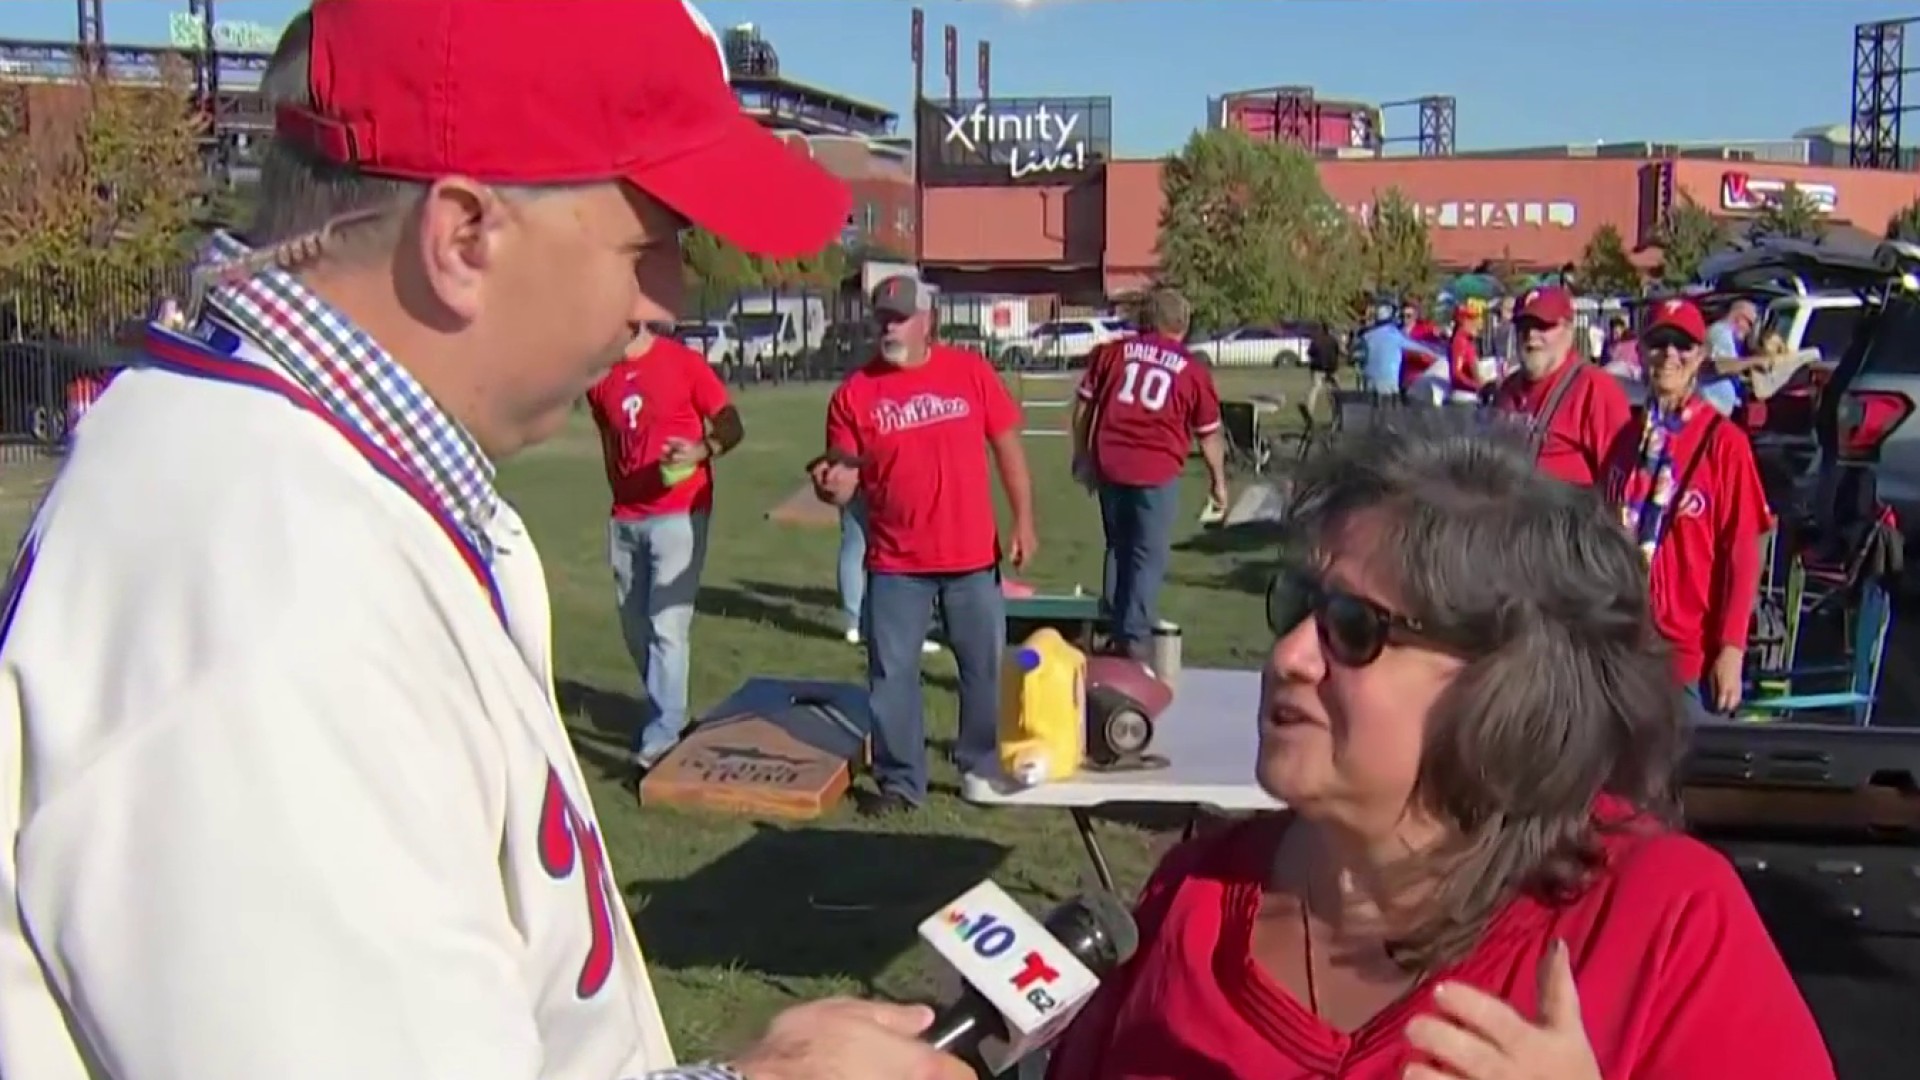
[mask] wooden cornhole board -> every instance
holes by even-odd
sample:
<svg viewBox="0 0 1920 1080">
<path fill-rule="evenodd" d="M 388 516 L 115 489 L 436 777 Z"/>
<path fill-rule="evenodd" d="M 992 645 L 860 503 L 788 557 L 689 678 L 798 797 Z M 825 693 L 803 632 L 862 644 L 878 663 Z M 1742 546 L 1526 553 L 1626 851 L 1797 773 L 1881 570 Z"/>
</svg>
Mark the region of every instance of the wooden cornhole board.
<svg viewBox="0 0 1920 1080">
<path fill-rule="evenodd" d="M 872 720 L 865 688 L 851 684 L 754 677 L 713 710 L 642 781 L 639 791 L 643 804 L 680 806 L 753 816 L 811 821 L 832 808 L 846 794 L 855 762 L 863 761 Z"/>
<path fill-rule="evenodd" d="M 814 492 L 811 482 L 804 482 L 787 497 L 766 512 L 766 518 L 776 523 L 804 527 L 838 527 L 840 518 L 840 508 L 820 500 Z"/>
</svg>

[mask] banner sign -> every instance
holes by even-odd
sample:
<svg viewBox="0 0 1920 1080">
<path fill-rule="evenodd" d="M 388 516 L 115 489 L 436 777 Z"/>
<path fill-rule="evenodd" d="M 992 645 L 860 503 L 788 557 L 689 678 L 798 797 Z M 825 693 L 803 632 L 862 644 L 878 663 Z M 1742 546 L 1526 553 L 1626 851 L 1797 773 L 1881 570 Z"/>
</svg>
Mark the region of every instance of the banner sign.
<svg viewBox="0 0 1920 1080">
<path fill-rule="evenodd" d="M 1033 98 L 1029 99 L 966 99 L 956 102 L 922 99 L 916 118 L 919 168 L 923 183 L 931 185 L 1004 186 L 1031 184 L 1071 184 L 1100 171 L 1111 155 L 1111 98 Z"/>
</svg>

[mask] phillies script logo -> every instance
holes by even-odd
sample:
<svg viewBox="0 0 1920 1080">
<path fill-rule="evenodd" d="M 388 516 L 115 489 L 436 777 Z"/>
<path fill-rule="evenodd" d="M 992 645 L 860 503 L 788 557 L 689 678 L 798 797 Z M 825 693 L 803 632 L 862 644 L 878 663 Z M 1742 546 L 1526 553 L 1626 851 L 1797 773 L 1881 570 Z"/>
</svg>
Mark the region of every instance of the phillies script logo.
<svg viewBox="0 0 1920 1080">
<path fill-rule="evenodd" d="M 903 402 L 886 399 L 879 402 L 873 409 L 873 422 L 881 434 L 891 434 L 964 418 L 970 415 L 970 405 L 965 397 L 944 397 L 930 392 L 915 395 Z"/>
<path fill-rule="evenodd" d="M 605 985 L 612 971 L 614 930 L 609 892 L 611 886 L 596 832 L 573 807 L 555 771 L 550 766 L 539 823 L 539 856 L 543 869 L 554 881 L 566 881 L 578 868 L 584 889 L 591 937 L 589 946 L 578 975 L 575 991 L 582 1000 L 594 997 Z"/>
</svg>

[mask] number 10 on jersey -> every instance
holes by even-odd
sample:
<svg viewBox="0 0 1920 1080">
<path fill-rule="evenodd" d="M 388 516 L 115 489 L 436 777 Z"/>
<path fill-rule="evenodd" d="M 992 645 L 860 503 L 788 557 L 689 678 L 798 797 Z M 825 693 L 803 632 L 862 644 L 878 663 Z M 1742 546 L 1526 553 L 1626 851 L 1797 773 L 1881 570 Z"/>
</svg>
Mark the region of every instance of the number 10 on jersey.
<svg viewBox="0 0 1920 1080">
<path fill-rule="evenodd" d="M 1138 361 L 1127 361 L 1124 367 L 1122 381 L 1116 399 L 1125 404 L 1136 404 L 1151 412 L 1158 412 L 1167 404 L 1175 377 L 1164 368 Z"/>
</svg>

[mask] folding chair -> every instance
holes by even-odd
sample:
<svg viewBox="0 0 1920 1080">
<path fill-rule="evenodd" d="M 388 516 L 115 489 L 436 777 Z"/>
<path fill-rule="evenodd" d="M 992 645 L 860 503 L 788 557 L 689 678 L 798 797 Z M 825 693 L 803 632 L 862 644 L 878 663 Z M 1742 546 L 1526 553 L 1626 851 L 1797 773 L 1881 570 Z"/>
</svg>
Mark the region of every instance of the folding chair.
<svg viewBox="0 0 1920 1080">
<path fill-rule="evenodd" d="M 1903 541 L 1890 513 L 1882 513 L 1860 536 L 1845 563 L 1821 563 L 1805 551 L 1790 552 L 1780 604 L 1785 623 L 1780 667 L 1756 672 L 1748 680 L 1757 693 L 1740 707 L 1744 719 L 1771 719 L 1785 713 L 1808 711 L 1849 711 L 1858 726 L 1870 724 L 1892 613 L 1890 583 L 1900 572 Z M 1844 632 L 1844 662 L 1812 665 L 1800 664 L 1801 637 L 1813 616 L 1837 617 Z M 1829 681 L 1837 677 L 1843 680 L 1843 690 L 1812 693 L 1804 687 L 1808 681 Z"/>
<path fill-rule="evenodd" d="M 1871 722 L 1892 617 L 1890 590 L 1879 579 L 1866 579 L 1859 586 L 1857 603 L 1853 607 L 1848 663 L 1840 665 L 1812 667 L 1792 667 L 1784 673 L 1763 673 L 1758 680 L 1764 684 L 1783 679 L 1788 687 L 1786 693 L 1768 694 L 1743 702 L 1736 714 L 1739 719 L 1772 719 L 1788 713 L 1839 711 L 1850 713 L 1854 726 L 1868 726 Z M 1837 675 L 1844 679 L 1843 689 L 1825 692 L 1799 692 L 1798 685 L 1806 680 Z"/>
<path fill-rule="evenodd" d="M 1239 468 L 1255 475 L 1263 474 L 1271 458 L 1271 446 L 1260 428 L 1256 404 L 1251 401 L 1236 400 L 1221 402 L 1221 429 L 1227 441 L 1229 469 Z"/>
</svg>

